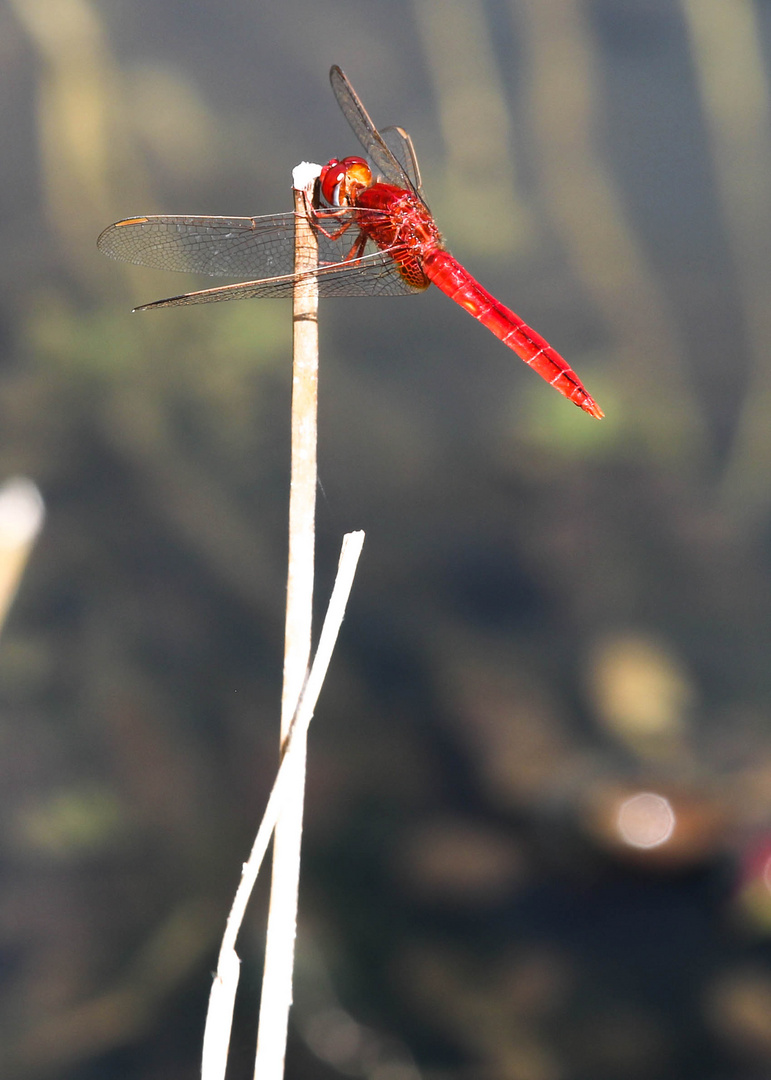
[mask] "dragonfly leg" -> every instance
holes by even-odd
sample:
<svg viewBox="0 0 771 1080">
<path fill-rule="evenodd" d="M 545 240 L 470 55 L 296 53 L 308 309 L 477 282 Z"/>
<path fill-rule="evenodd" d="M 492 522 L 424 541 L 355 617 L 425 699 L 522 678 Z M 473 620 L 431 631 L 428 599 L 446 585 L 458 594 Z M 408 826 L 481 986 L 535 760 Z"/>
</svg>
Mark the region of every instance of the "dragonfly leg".
<svg viewBox="0 0 771 1080">
<path fill-rule="evenodd" d="M 320 222 L 317 214 L 312 213 L 310 219 L 315 229 L 331 241 L 336 241 L 348 231 L 356 223 L 353 219 L 346 222 L 336 231 L 331 232 L 324 228 Z M 341 261 L 346 262 L 354 261 L 358 259 L 363 255 L 367 242 L 367 235 L 360 229 L 356 239 L 348 252 Z"/>
<path fill-rule="evenodd" d="M 362 231 L 360 231 L 358 236 L 347 255 L 345 257 L 344 261 L 354 261 L 362 256 L 367 242 L 367 235 Z"/>
<path fill-rule="evenodd" d="M 314 228 L 328 239 L 333 241 L 339 239 L 344 233 L 348 231 L 355 222 L 352 220 L 347 221 L 337 230 L 333 232 L 328 231 L 321 225 L 318 214 L 311 212 L 310 219 Z"/>
</svg>

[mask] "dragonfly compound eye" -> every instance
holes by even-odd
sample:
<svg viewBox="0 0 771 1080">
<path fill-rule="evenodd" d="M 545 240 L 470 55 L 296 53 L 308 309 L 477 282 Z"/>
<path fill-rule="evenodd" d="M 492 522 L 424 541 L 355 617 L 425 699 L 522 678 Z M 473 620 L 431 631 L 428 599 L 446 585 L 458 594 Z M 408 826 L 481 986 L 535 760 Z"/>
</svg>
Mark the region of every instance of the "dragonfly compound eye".
<svg viewBox="0 0 771 1080">
<path fill-rule="evenodd" d="M 320 175 L 320 186 L 323 197 L 329 205 L 335 206 L 339 205 L 340 186 L 345 176 L 345 166 L 337 159 L 332 159 L 324 167 Z"/>
<path fill-rule="evenodd" d="M 348 206 L 353 204 L 358 194 L 372 185 L 372 173 L 366 161 L 359 157 L 348 157 L 342 160 L 332 159 L 322 170 L 320 181 L 323 198 L 332 206 Z"/>
</svg>

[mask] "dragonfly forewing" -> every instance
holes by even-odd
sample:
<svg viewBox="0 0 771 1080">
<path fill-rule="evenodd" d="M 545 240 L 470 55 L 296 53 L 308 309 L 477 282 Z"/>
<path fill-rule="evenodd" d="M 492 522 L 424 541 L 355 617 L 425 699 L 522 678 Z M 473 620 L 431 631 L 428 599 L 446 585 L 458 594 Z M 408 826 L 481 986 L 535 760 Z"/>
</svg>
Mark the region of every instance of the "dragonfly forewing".
<svg viewBox="0 0 771 1080">
<path fill-rule="evenodd" d="M 259 274 L 270 276 L 291 272 L 293 261 L 293 239 L 295 216 L 292 211 L 258 218 L 242 217 L 231 218 L 217 217 L 161 215 L 131 218 L 110 226 L 98 237 L 97 246 L 104 254 L 122 261 L 158 269 L 232 277 Z"/>
<path fill-rule="evenodd" d="M 330 81 L 335 97 L 342 112 L 360 143 L 385 180 L 404 188 L 413 188 L 412 180 L 379 132 L 347 78 L 338 66 L 334 65 L 330 71 Z"/>
<path fill-rule="evenodd" d="M 126 262 L 158 269 L 202 274 L 218 277 L 248 277 L 256 280 L 246 283 L 253 286 L 257 280 L 267 279 L 271 281 L 292 276 L 294 268 L 294 238 L 296 218 L 292 212 L 256 217 L 210 217 L 183 215 L 161 215 L 130 218 L 110 226 L 98 237 L 98 247 L 106 255 Z M 360 221 L 367 216 L 382 216 L 379 211 L 337 209 L 313 211 L 319 247 L 319 262 L 326 278 L 338 274 L 340 287 L 336 292 L 331 281 L 323 295 L 365 295 L 382 294 L 380 288 L 367 290 L 366 282 L 379 285 L 387 271 L 399 274 L 391 265 L 390 256 L 368 239 L 355 266 L 349 258 L 360 233 Z M 256 292 L 252 295 L 287 295 L 274 284 L 271 292 Z M 355 287 L 357 292 L 339 291 Z"/>
</svg>

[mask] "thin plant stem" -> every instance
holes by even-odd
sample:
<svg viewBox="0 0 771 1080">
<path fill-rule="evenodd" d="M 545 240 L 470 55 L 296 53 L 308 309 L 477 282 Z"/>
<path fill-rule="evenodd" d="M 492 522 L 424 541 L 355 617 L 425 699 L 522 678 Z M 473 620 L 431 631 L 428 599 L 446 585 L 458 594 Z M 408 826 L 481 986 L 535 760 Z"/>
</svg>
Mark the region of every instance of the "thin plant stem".
<svg viewBox="0 0 771 1080">
<path fill-rule="evenodd" d="M 317 430 L 318 342 L 318 285 L 314 275 L 297 280 L 293 304 L 293 370 L 291 424 L 291 461 L 288 568 L 284 665 L 280 738 L 284 747 L 308 671 L 311 647 L 314 566 Z M 287 783 L 290 789 L 275 827 L 271 891 L 254 1076 L 264 1080 L 280 1080 L 283 1076 L 289 1011 L 292 997 L 292 977 L 296 929 L 305 775 L 305 739 L 298 737 Z M 295 274 L 305 274 L 318 266 L 318 240 L 307 215 L 314 196 L 315 178 L 299 179 L 295 169 Z"/>
<path fill-rule="evenodd" d="M 202 1062 L 202 1080 L 224 1080 L 226 1069 L 234 1005 L 240 970 L 240 962 L 236 952 L 236 942 L 249 900 L 277 820 L 293 779 L 295 752 L 299 746 L 304 754 L 306 734 L 331 658 L 346 607 L 364 538 L 364 532 L 354 532 L 344 537 L 337 574 L 312 667 L 286 738 L 280 767 L 249 857 L 243 868 L 242 875 L 227 922 L 220 951 L 218 965 L 211 992 L 204 1038 Z"/>
<path fill-rule="evenodd" d="M 207 1012 L 202 1061 L 202 1080 L 224 1080 L 240 966 L 235 944 L 271 835 L 275 835 L 273 875 L 255 1070 L 261 1080 L 280 1080 L 283 1075 L 292 981 L 297 906 L 307 732 L 336 641 L 364 539 L 363 531 L 345 535 L 337 575 L 312 667 L 308 670 L 311 644 L 316 468 L 317 309 L 318 291 L 314 275 L 299 281 L 295 295 L 289 559 L 282 722 L 281 764 L 227 921 Z M 302 275 L 317 266 L 316 240 L 307 216 L 319 167 L 308 165 L 295 169 L 296 271 Z"/>
</svg>

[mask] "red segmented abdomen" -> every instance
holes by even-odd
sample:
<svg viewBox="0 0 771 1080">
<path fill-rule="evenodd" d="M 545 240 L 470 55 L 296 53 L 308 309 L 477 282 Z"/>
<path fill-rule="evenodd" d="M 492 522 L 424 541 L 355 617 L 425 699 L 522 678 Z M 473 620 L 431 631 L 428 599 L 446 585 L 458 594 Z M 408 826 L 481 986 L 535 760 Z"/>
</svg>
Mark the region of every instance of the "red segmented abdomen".
<svg viewBox="0 0 771 1080">
<path fill-rule="evenodd" d="M 507 345 L 529 366 L 566 397 L 595 418 L 602 418 L 604 413 L 584 388 L 577 375 L 555 349 L 517 315 L 487 292 L 447 251 L 438 248 L 423 258 L 423 268 L 427 277 L 447 295 L 458 303 Z"/>
</svg>

